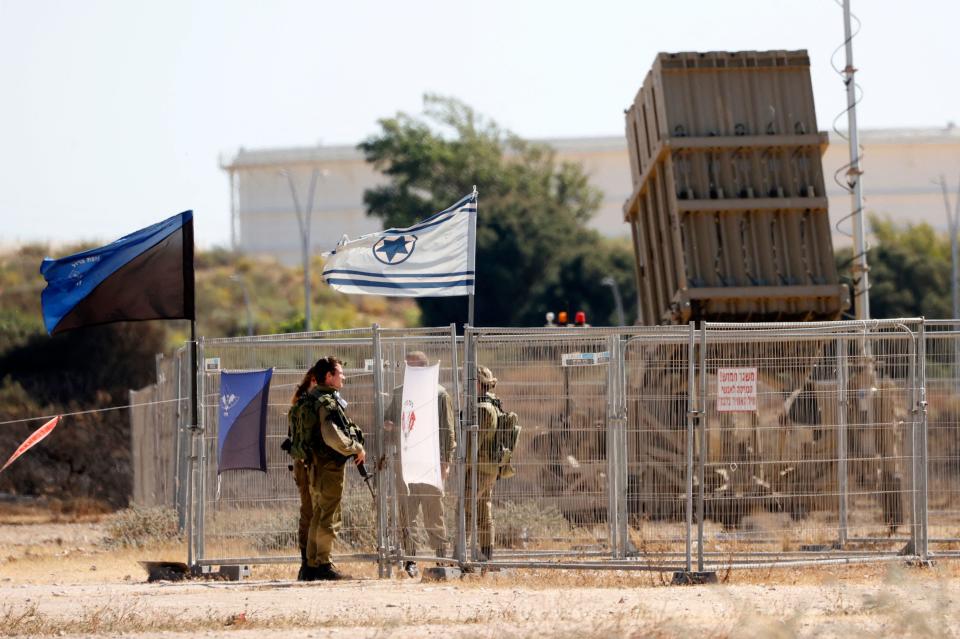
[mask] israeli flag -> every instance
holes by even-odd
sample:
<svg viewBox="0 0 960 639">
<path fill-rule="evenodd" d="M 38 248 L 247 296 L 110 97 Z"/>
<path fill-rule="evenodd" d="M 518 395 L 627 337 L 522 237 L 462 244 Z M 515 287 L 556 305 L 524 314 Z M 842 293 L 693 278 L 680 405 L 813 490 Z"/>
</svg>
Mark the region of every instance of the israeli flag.
<svg viewBox="0 0 960 639">
<path fill-rule="evenodd" d="M 325 254 L 324 279 L 330 287 L 342 293 L 408 297 L 438 297 L 472 295 L 474 291 L 475 271 L 475 242 L 477 203 L 477 192 L 475 191 L 452 206 L 409 228 L 391 229 L 341 242 L 334 251 Z"/>
</svg>

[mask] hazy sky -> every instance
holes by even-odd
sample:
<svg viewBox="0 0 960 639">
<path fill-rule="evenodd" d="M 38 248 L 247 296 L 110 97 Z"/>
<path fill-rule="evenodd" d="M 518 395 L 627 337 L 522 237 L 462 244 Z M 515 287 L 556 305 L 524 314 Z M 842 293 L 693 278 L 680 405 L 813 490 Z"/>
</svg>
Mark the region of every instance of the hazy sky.
<svg viewBox="0 0 960 639">
<path fill-rule="evenodd" d="M 284 1 L 0 0 L 0 245 L 32 240 L 112 239 L 185 209 L 195 209 L 197 244 L 209 246 L 228 242 L 229 184 L 218 157 L 245 148 L 355 143 L 377 131 L 376 119 L 401 111 L 419 112 L 425 91 L 456 97 L 526 138 L 623 134 L 623 109 L 631 102 L 657 51 L 809 49 L 820 130 L 827 130 L 846 102 L 842 82 L 830 66 L 831 53 L 843 42 L 842 9 L 832 0 L 557 1 Z M 860 127 L 941 126 L 960 117 L 960 83 L 954 56 L 960 1 L 853 0 L 853 10 L 863 23 L 853 51 L 864 98 L 859 110 Z M 843 67 L 842 50 L 834 60 Z"/>
</svg>

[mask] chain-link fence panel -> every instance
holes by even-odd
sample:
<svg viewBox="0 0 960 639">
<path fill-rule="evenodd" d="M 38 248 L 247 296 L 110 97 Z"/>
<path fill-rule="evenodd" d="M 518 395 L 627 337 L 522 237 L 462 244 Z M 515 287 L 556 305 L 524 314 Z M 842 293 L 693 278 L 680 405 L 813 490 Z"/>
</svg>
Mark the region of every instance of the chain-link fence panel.
<svg viewBox="0 0 960 639">
<path fill-rule="evenodd" d="M 353 464 L 348 462 L 341 506 L 342 523 L 334 549 L 334 561 L 379 560 L 398 553 L 399 535 L 385 538 L 378 513 L 397 512 L 388 477 L 390 466 L 380 425 L 386 393 L 376 391 L 393 383 L 394 353 L 378 356 L 378 337 L 387 340 L 389 349 L 394 342 L 419 339 L 433 344 L 420 348 L 436 352 L 441 343 L 449 350 L 450 338 L 440 330 L 384 331 L 362 329 L 281 336 L 205 340 L 200 343 L 200 445 L 194 490 L 199 497 L 194 502 L 196 518 L 193 541 L 198 565 L 209 565 L 299 562 L 298 542 L 301 496 L 293 477 L 291 458 L 280 446 L 288 434 L 287 414 L 296 388 L 315 361 L 330 354 L 343 362 L 347 380 L 342 394 L 348 403 L 346 414 L 364 430 L 367 467 L 374 475 L 368 487 Z M 241 470 L 217 471 L 220 380 L 221 373 L 259 370 L 274 368 L 267 405 L 266 451 L 267 471 Z M 383 494 L 382 501 L 370 488 Z"/>
<path fill-rule="evenodd" d="M 929 321 L 925 323 L 926 348 L 928 447 L 928 520 L 931 550 L 938 554 L 960 554 L 960 320 Z"/>
<path fill-rule="evenodd" d="M 629 550 L 650 562 L 676 563 L 682 559 L 685 569 L 689 552 L 689 533 L 693 515 L 692 493 L 693 479 L 691 436 L 693 424 L 691 413 L 697 394 L 691 359 L 696 344 L 692 327 L 664 327 L 625 337 L 622 347 L 622 358 L 625 376 L 626 433 L 621 447 L 626 453 L 626 496 Z"/>
<path fill-rule="evenodd" d="M 922 320 L 612 328 L 468 329 L 462 339 L 451 329 L 356 330 L 200 341 L 200 433 L 180 448 L 193 454 L 191 562 L 204 565 L 298 562 L 297 531 L 300 496 L 280 444 L 287 435 L 287 415 L 294 389 L 317 358 L 332 354 L 345 362 L 347 413 L 365 430 L 368 466 L 375 473 L 373 498 L 352 465 L 348 466 L 340 535 L 334 560 L 377 560 L 383 575 L 402 562 L 417 560 L 539 567 L 693 570 L 728 565 L 787 565 L 817 561 L 870 561 L 927 555 L 929 507 L 939 548 L 948 552 L 958 537 L 956 419 L 953 410 L 957 348 L 952 325 L 935 326 L 926 334 Z M 401 441 L 413 431 L 400 424 L 402 386 L 408 366 L 437 364 L 453 417 L 453 440 L 440 443 L 442 490 L 428 491 L 402 476 Z M 275 368 L 268 402 L 267 471 L 216 471 L 216 451 L 220 373 Z M 489 368 L 497 383 L 490 394 L 501 404 L 492 423 L 479 418 L 493 403 L 483 396 L 476 364 Z M 507 447 L 499 425 L 512 421 L 521 427 L 519 437 Z"/>
<path fill-rule="evenodd" d="M 703 494 L 703 523 L 699 531 L 704 556 L 713 561 L 828 560 L 840 555 L 876 556 L 919 553 L 924 537 L 923 413 L 922 323 L 918 320 L 764 325 L 705 324 L 701 349 L 701 383 L 705 412 L 697 450 Z"/>
<path fill-rule="evenodd" d="M 377 463 L 381 479 L 380 485 L 385 494 L 382 502 L 386 533 L 386 544 L 391 558 L 397 561 L 415 561 L 419 558 L 451 558 L 457 527 L 457 488 L 453 471 L 456 452 L 460 445 L 459 416 L 461 409 L 461 389 L 462 341 L 455 332 L 383 330 L 381 334 L 380 345 L 383 393 L 384 451 Z M 401 420 L 404 376 L 408 366 L 428 366 L 439 365 L 438 412 L 438 440 L 442 489 L 438 488 L 425 478 L 404 477 L 402 466 L 402 440 L 418 440 L 422 431 L 416 427 L 416 414 L 403 425 Z"/>
</svg>

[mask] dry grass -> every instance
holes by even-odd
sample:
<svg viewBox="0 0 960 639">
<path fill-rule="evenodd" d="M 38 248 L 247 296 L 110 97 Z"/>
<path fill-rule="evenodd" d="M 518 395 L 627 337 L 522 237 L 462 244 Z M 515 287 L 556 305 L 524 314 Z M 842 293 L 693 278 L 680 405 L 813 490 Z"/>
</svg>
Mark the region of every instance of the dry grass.
<svg viewBox="0 0 960 639">
<path fill-rule="evenodd" d="M 26 525 L 30 524 L 59 523 L 97 522 L 113 510 L 108 503 L 88 498 L 76 498 L 67 500 L 51 499 L 36 503 L 6 503 L 0 502 L 0 524 Z"/>
<path fill-rule="evenodd" d="M 0 609 L 0 624 L 6 636 L 116 635 L 153 632 L 175 632 L 195 634 L 199 632 L 229 628 L 236 630 L 245 629 L 315 627 L 324 625 L 322 620 L 313 619 L 306 615 L 280 618 L 274 617 L 259 618 L 255 615 L 245 612 L 197 618 L 185 618 L 143 610 L 135 603 L 131 605 L 119 604 L 99 607 L 69 619 L 43 614 L 36 604 L 20 610 Z"/>
<path fill-rule="evenodd" d="M 150 508 L 132 507 L 116 512 L 107 519 L 107 536 L 103 543 L 106 548 L 143 547 L 170 542 L 181 538 L 176 511 L 170 508 Z"/>
<path fill-rule="evenodd" d="M 909 568 L 900 563 L 720 571 L 721 587 L 668 587 L 671 573 L 619 571 L 511 570 L 440 584 L 413 581 L 395 571 L 392 581 L 378 581 L 374 563 L 344 564 L 340 567 L 366 583 L 348 582 L 342 585 L 290 585 L 296 572 L 297 564 L 252 566 L 254 583 L 231 585 L 146 586 L 139 560 L 185 560 L 186 547 L 179 539 L 109 547 L 111 519 L 97 523 L 0 526 L 0 589 L 8 582 L 6 592 L 20 601 L 0 601 L 0 629 L 7 636 L 128 635 L 163 633 L 224 637 L 242 629 L 265 635 L 320 630 L 321 636 L 361 638 L 421 636 L 514 638 L 536 634 L 580 639 L 701 636 L 722 638 L 748 636 L 770 637 L 871 635 L 937 637 L 956 636 L 960 621 L 957 604 L 960 562 L 942 561 L 930 568 Z M 45 597 L 33 604 L 17 587 L 32 584 L 97 584 L 83 591 L 83 604 L 71 603 L 78 590 L 64 587 L 61 600 Z M 198 603 L 182 615 L 171 615 L 163 599 Z M 236 556 L 258 553 L 251 545 L 235 543 L 228 549 Z M 336 614 L 327 607 L 332 599 L 344 606 Z M 647 549 L 652 553 L 660 548 L 652 541 Z M 356 604 L 372 596 L 374 604 Z"/>
<path fill-rule="evenodd" d="M 45 615 L 36 604 L 16 608 L 0 606 L 0 625 L 7 636 L 130 635 L 145 633 L 176 633 L 226 636 L 240 629 L 282 635 L 293 630 L 325 630 L 323 636 L 348 637 L 394 637 L 421 636 L 513 638 L 535 635 L 548 637 L 578 639 L 703 636 L 716 638 L 747 637 L 845 636 L 956 637 L 958 615 L 947 593 L 916 588 L 914 581 L 895 570 L 885 575 L 877 588 L 870 592 L 833 586 L 811 599 L 809 588 L 804 595 L 809 608 L 776 593 L 781 586 L 743 591 L 720 588 L 674 589 L 670 598 L 648 601 L 639 590 L 585 587 L 558 600 L 570 603 L 560 608 L 550 606 L 559 599 L 547 598 L 543 607 L 530 605 L 540 598 L 514 585 L 474 590 L 458 586 L 450 594 L 457 605 L 435 606 L 428 612 L 409 589 L 396 589 L 394 603 L 384 607 L 382 598 L 348 613 L 278 611 L 238 596 L 229 603 L 180 618 L 152 610 L 138 601 L 95 606 L 73 617 Z M 611 603 L 591 608 L 587 602 L 601 596 Z M 275 589 L 271 595 L 279 599 L 292 596 Z M 710 602 L 698 608 L 697 602 Z"/>
</svg>

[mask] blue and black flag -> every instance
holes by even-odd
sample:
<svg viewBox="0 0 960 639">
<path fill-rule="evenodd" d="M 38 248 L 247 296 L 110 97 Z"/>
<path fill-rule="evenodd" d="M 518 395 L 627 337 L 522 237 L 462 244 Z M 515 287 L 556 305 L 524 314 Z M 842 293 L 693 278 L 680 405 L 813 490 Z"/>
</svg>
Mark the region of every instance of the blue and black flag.
<svg viewBox="0 0 960 639">
<path fill-rule="evenodd" d="M 267 472 L 265 440 L 268 395 L 273 368 L 257 371 L 237 373 L 221 372 L 220 383 L 218 442 L 218 474 L 226 470 L 249 469 Z"/>
<path fill-rule="evenodd" d="M 163 319 L 195 319 L 193 213 L 187 211 L 121 238 L 108 245 L 54 260 L 49 258 L 43 260 L 40 270 L 47 283 L 41 298 L 45 326 L 51 335 L 76 328 L 120 321 Z"/>
</svg>

